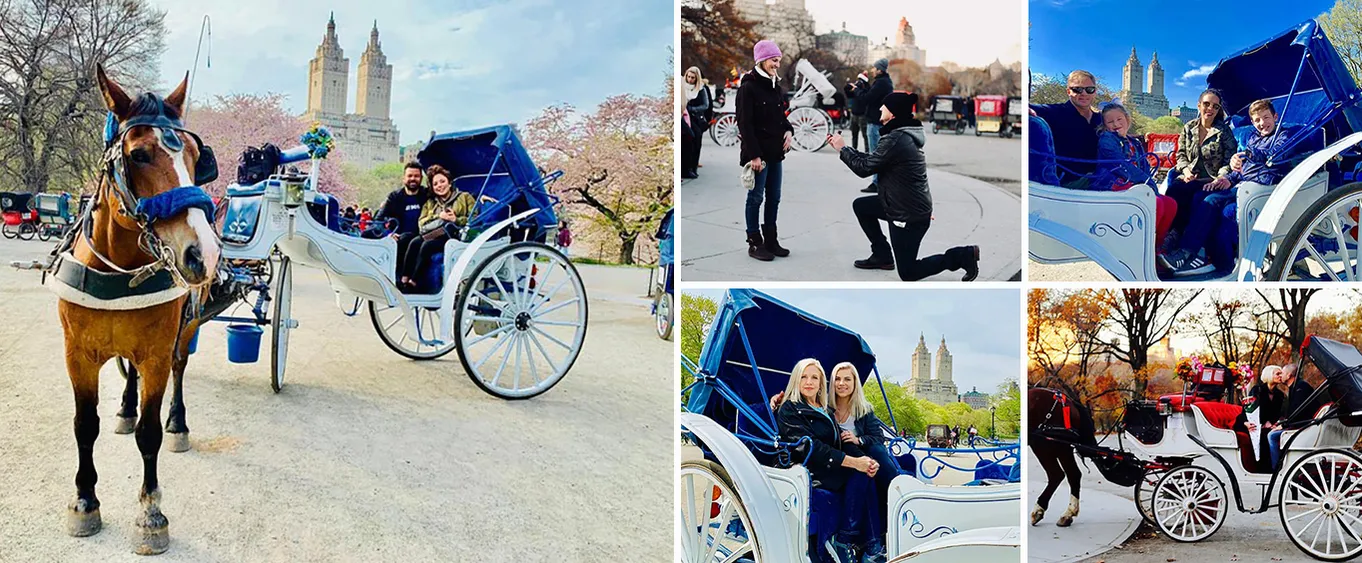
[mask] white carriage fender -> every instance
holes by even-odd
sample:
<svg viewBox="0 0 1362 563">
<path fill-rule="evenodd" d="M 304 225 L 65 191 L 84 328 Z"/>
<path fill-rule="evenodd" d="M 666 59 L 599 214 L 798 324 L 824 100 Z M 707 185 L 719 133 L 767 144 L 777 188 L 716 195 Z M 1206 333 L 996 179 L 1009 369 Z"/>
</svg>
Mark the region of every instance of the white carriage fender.
<svg viewBox="0 0 1362 563">
<path fill-rule="evenodd" d="M 534 208 L 520 213 L 500 222 L 485 230 L 464 248 L 457 260 L 446 275 L 445 283 L 441 301 L 440 322 L 440 339 L 446 342 L 451 341 L 453 330 L 453 311 L 454 301 L 460 292 L 458 283 L 463 279 L 463 273 L 468 267 L 479 248 L 485 244 L 497 233 L 520 220 L 533 215 L 538 212 L 540 208 Z"/>
<path fill-rule="evenodd" d="M 1245 246 L 1245 254 L 1239 258 L 1239 281 L 1256 281 L 1262 274 L 1261 261 L 1265 257 L 1280 218 L 1299 189 L 1330 159 L 1352 146 L 1362 142 L 1362 132 L 1355 132 L 1311 155 L 1291 170 L 1273 191 L 1253 225 L 1249 240 Z"/>
<path fill-rule="evenodd" d="M 799 552 L 796 546 L 802 544 L 792 537 L 787 514 L 771 482 L 756 459 L 742 442 L 711 419 L 700 414 L 684 412 L 680 414 L 680 423 L 683 430 L 696 434 L 713 453 L 727 472 L 748 514 L 755 544 L 761 551 L 763 561 L 807 561 L 807 555 Z"/>
</svg>

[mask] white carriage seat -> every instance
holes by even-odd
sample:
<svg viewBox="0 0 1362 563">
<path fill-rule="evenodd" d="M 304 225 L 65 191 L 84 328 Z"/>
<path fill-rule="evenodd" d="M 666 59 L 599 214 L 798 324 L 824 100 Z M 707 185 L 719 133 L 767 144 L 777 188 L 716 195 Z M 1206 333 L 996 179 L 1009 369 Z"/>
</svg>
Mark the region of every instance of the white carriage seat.
<svg viewBox="0 0 1362 563">
<path fill-rule="evenodd" d="M 1155 196 L 1154 189 L 1146 185 L 1135 186 L 1125 191 L 1097 191 L 1077 190 L 1034 182 L 1028 184 L 1028 217 L 1029 239 L 1028 251 L 1031 259 L 1044 264 L 1058 264 L 1087 260 L 1095 261 L 1120 281 L 1159 280 L 1156 269 Z"/>
<path fill-rule="evenodd" d="M 912 476 L 902 475 L 892 481 L 889 492 L 888 521 L 886 544 L 888 553 L 901 553 L 930 540 L 970 530 L 982 528 L 1014 526 L 1018 524 L 1017 515 L 1021 509 L 1021 484 L 1015 483 L 985 487 L 959 486 L 938 486 L 925 483 Z"/>
<path fill-rule="evenodd" d="M 1300 430 L 1287 430 L 1282 433 L 1280 444 L 1285 447 L 1295 434 L 1294 440 L 1290 444 L 1290 451 L 1305 451 L 1326 448 L 1350 448 L 1358 439 L 1362 431 L 1362 427 L 1353 427 L 1345 425 L 1337 417 Z M 1325 404 L 1315 414 L 1316 419 L 1325 415 L 1333 404 Z"/>
<path fill-rule="evenodd" d="M 1277 185 L 1265 185 L 1252 182 L 1242 182 L 1236 186 L 1237 219 L 1238 245 L 1236 258 L 1243 258 L 1255 222 Z M 1306 181 L 1291 199 L 1273 231 L 1273 242 L 1278 243 L 1286 236 L 1293 225 L 1307 210 L 1316 201 L 1323 197 L 1328 190 L 1328 171 L 1322 170 Z"/>
</svg>

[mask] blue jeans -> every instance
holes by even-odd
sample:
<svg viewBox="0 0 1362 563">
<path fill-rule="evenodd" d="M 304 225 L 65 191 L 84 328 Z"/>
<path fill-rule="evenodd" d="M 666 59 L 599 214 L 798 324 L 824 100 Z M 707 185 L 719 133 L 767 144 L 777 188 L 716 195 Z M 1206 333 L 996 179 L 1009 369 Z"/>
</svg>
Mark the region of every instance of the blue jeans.
<svg viewBox="0 0 1362 563">
<path fill-rule="evenodd" d="M 880 125 L 877 120 L 878 116 L 871 117 L 867 115 L 867 153 L 873 154 L 876 150 L 880 136 Z M 878 183 L 878 173 L 872 177 L 872 181 Z"/>
<path fill-rule="evenodd" d="M 854 544 L 862 544 L 873 539 L 883 543 L 886 505 L 878 503 L 877 487 L 875 480 L 858 471 L 848 479 L 843 495 L 842 519 L 836 536 L 839 542 Z M 881 471 L 888 469 L 882 466 Z"/>
<path fill-rule="evenodd" d="M 783 161 L 770 162 L 763 159 L 764 166 L 760 172 L 755 173 L 755 186 L 747 193 L 745 213 L 746 229 L 749 235 L 760 233 L 760 213 L 765 199 L 764 212 L 766 224 L 775 225 L 777 220 L 777 212 L 780 199 Z"/>
<path fill-rule="evenodd" d="M 1283 430 L 1279 429 L 1273 429 L 1268 435 L 1269 450 L 1273 468 L 1276 469 L 1279 465 L 1281 456 L 1280 449 L 1280 441 Z"/>
<path fill-rule="evenodd" d="M 1180 247 L 1194 253 L 1207 247 L 1206 243 L 1211 233 L 1218 231 L 1218 227 L 1223 220 L 1223 212 L 1226 207 L 1236 202 L 1236 190 L 1232 189 L 1208 192 L 1202 198 L 1194 199 L 1192 210 L 1187 224 L 1178 243 Z"/>
</svg>

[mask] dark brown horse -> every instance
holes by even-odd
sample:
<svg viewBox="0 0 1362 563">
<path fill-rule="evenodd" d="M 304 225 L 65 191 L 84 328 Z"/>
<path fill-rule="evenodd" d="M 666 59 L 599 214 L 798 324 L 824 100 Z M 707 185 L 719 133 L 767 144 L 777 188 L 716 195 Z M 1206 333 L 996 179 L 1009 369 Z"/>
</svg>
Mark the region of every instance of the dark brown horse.
<svg viewBox="0 0 1362 563">
<path fill-rule="evenodd" d="M 133 425 L 128 412 L 120 412 L 120 431 L 131 425 L 145 466 L 140 496 L 141 512 L 135 520 L 138 535 L 137 554 L 163 553 L 169 546 L 168 521 L 159 508 L 161 494 L 157 473 L 157 457 L 162 441 L 160 410 L 172 368 L 182 374 L 190 334 L 198 328 L 197 311 L 216 272 L 219 249 L 217 238 L 201 202 L 207 197 L 187 188 L 205 184 L 212 153 L 180 125 L 188 78 L 163 99 L 149 92 L 133 99 L 100 68 L 96 74 L 103 98 L 117 125 L 107 137 L 106 167 L 89 214 L 75 230 L 48 283 L 60 298 L 58 310 L 65 336 L 65 359 L 75 398 L 74 428 L 79 454 L 76 497 L 67 510 L 68 534 L 88 537 L 103 528 L 95 489 L 98 478 L 93 461 L 94 444 L 99 434 L 98 379 L 101 367 L 112 357 L 125 357 L 140 377 L 130 377 L 129 389 L 140 389 L 141 410 Z M 183 201 L 196 201 L 191 207 L 175 206 L 168 196 L 184 193 Z M 155 203 L 166 203 L 158 214 Z"/>
<path fill-rule="evenodd" d="M 1062 481 L 1067 478 L 1071 495 L 1068 507 L 1058 520 L 1057 526 L 1068 527 L 1078 514 L 1081 474 L 1075 455 L 1074 443 L 1096 447 L 1095 426 L 1089 410 L 1082 404 L 1077 393 L 1060 381 L 1051 379 L 1051 388 L 1033 387 L 1028 392 L 1028 441 L 1030 449 L 1046 473 L 1047 485 L 1041 493 L 1031 514 L 1031 522 L 1034 526 L 1041 521 L 1052 497 Z"/>
</svg>

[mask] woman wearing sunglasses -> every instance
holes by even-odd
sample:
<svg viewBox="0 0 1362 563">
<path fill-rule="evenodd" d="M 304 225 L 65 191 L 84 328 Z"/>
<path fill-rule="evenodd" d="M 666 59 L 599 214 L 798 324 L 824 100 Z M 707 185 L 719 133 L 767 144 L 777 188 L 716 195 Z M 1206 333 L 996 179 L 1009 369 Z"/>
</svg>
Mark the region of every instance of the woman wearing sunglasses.
<svg viewBox="0 0 1362 563">
<path fill-rule="evenodd" d="M 1239 147 L 1227 122 L 1220 94 L 1214 90 L 1206 90 L 1199 97 L 1197 118 L 1186 124 L 1180 135 L 1176 167 L 1171 171 L 1166 195 L 1176 200 L 1178 210 L 1168 235 L 1161 243 L 1165 253 L 1160 255 L 1159 264 L 1177 276 L 1201 275 L 1214 271 L 1214 267 L 1205 255 L 1204 245 L 1197 243 L 1198 248 L 1190 248 L 1178 242 L 1179 235 L 1187 228 L 1193 207 L 1211 193 L 1229 187 L 1229 183 L 1215 180 L 1230 173 L 1230 161 Z"/>
</svg>

